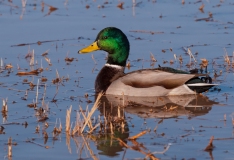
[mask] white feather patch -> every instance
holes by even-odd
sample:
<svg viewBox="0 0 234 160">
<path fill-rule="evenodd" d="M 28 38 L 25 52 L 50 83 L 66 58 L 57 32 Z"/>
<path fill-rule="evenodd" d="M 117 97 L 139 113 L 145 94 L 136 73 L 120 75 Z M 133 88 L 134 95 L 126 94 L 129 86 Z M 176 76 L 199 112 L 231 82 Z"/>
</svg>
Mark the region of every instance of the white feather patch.
<svg viewBox="0 0 234 160">
<path fill-rule="evenodd" d="M 217 86 L 219 84 L 215 84 L 201 83 L 195 83 L 193 84 L 185 84 L 188 86 Z"/>
<path fill-rule="evenodd" d="M 106 63 L 105 66 L 111 67 L 119 69 L 123 69 L 125 67 L 122 66 L 110 64 Z"/>
<path fill-rule="evenodd" d="M 189 89 L 187 85 L 183 85 L 181 86 L 171 90 L 168 94 L 169 95 L 180 95 L 193 94 L 197 94 L 195 92 L 190 89 Z"/>
</svg>

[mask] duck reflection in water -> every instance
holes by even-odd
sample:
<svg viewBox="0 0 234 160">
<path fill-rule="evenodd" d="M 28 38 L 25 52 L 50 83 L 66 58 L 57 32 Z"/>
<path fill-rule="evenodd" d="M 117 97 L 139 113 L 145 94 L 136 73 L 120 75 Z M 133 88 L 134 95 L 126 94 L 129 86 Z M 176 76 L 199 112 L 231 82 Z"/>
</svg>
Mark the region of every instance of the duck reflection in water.
<svg viewBox="0 0 234 160">
<path fill-rule="evenodd" d="M 120 152 L 124 150 L 124 147 L 120 145 L 119 141 L 115 138 L 119 138 L 126 143 L 129 136 L 129 128 L 126 120 L 125 119 L 125 112 L 128 113 L 137 115 L 142 118 L 176 118 L 180 116 L 187 116 L 190 118 L 207 114 L 211 110 L 213 105 L 218 104 L 217 102 L 208 99 L 208 97 L 201 95 L 189 95 L 177 96 L 155 97 L 139 97 L 121 96 L 107 95 L 103 95 L 100 101 L 101 103 L 99 110 L 102 116 L 111 121 L 106 121 L 114 123 L 119 124 L 119 127 L 113 127 L 112 136 L 109 134 L 104 134 L 100 136 L 97 142 L 97 149 L 101 151 L 99 154 L 110 156 L 116 156 Z M 120 123 L 117 121 L 121 121 L 122 125 L 124 122 L 124 127 L 122 128 Z"/>
</svg>

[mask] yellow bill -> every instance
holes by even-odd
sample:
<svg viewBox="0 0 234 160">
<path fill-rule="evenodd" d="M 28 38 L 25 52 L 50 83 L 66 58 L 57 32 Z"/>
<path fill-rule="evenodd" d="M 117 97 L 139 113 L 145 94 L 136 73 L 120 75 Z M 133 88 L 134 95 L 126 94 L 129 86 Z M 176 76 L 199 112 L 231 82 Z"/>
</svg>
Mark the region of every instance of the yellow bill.
<svg viewBox="0 0 234 160">
<path fill-rule="evenodd" d="M 98 50 L 100 50 L 100 49 L 97 44 L 97 41 L 95 41 L 95 42 L 88 46 L 78 51 L 79 54 L 83 54 L 91 52 Z"/>
</svg>

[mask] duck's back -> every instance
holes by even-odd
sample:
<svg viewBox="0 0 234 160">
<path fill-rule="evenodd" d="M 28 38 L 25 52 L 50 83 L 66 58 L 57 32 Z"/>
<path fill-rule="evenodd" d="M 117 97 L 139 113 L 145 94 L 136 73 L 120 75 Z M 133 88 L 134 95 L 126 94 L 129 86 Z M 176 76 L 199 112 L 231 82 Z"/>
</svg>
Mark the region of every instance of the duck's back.
<svg viewBox="0 0 234 160">
<path fill-rule="evenodd" d="M 148 69 L 146 70 L 140 70 L 129 73 L 111 83 L 106 92 L 106 94 L 119 95 L 123 95 L 121 94 L 132 96 L 164 96 L 169 95 L 171 91 L 172 92 L 174 93 L 173 89 L 177 88 L 176 92 L 181 95 L 184 94 L 195 94 L 195 92 L 191 91 L 184 83 L 195 76 L 196 75 L 186 74 L 177 74 L 163 71 L 155 69 Z"/>
<path fill-rule="evenodd" d="M 179 95 L 194 94 L 202 92 L 209 89 L 216 84 L 208 84 L 202 81 L 199 77 L 205 75 L 195 74 L 189 74 L 186 72 L 178 70 L 166 68 L 158 68 L 156 69 L 145 69 L 136 71 L 129 73 L 124 76 L 120 77 L 114 81 L 110 85 L 106 90 L 106 94 L 118 95 L 141 96 L 158 96 Z M 200 80 L 196 82 L 195 80 Z"/>
</svg>

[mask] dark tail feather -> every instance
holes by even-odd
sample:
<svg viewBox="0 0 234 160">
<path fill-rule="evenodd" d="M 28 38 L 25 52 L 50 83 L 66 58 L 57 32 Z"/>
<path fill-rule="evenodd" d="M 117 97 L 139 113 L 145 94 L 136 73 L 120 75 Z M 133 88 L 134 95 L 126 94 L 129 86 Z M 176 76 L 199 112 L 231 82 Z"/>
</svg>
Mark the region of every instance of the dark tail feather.
<svg viewBox="0 0 234 160">
<path fill-rule="evenodd" d="M 197 93 L 201 93 L 206 91 L 213 87 L 213 86 L 217 86 L 219 84 L 212 84 L 200 83 L 196 83 L 194 84 L 187 84 L 187 85 L 189 88 Z"/>
<path fill-rule="evenodd" d="M 203 77 L 199 78 L 194 78 L 186 82 L 186 85 L 192 90 L 198 93 L 200 93 L 204 92 L 208 90 L 214 86 L 216 86 L 219 84 L 210 84 L 212 83 L 212 79 L 209 77 Z"/>
</svg>

